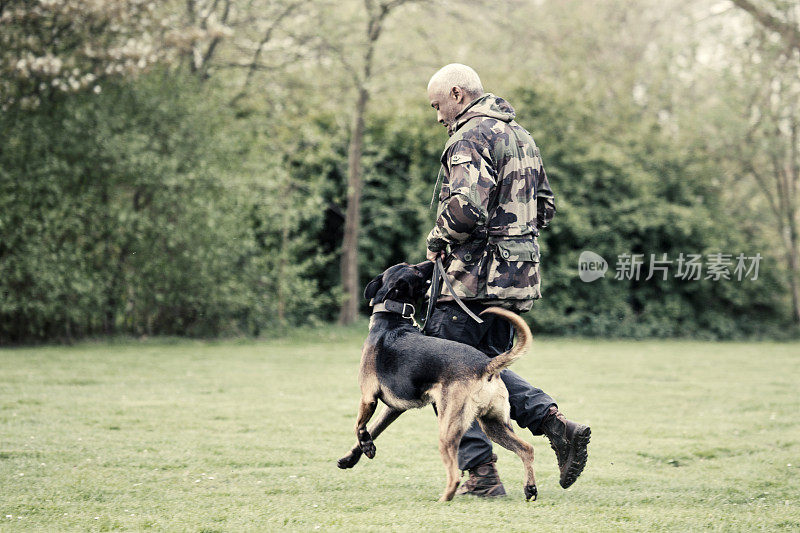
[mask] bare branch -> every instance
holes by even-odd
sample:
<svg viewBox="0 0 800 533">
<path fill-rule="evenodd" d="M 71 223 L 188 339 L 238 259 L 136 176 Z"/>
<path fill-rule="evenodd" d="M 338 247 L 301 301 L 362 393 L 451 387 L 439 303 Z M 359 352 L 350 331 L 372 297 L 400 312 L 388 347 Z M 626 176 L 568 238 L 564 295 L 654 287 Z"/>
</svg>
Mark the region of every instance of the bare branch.
<svg viewBox="0 0 800 533">
<path fill-rule="evenodd" d="M 277 15 L 265 32 L 263 37 L 257 47 L 252 59 L 244 82 L 239 93 L 244 93 L 249 85 L 255 72 L 258 67 L 258 63 L 264 47 L 271 38 L 274 31 L 280 23 L 304 2 L 298 1 L 287 6 L 282 12 Z"/>
<path fill-rule="evenodd" d="M 393 0 L 381 5 L 382 12 L 383 11 L 387 13 L 405 3 L 407 3 L 412 0 Z"/>
<path fill-rule="evenodd" d="M 328 40 L 323 34 L 319 36 L 320 41 L 326 49 L 334 53 L 334 57 L 341 63 L 344 68 L 350 75 L 354 84 L 357 85 L 360 83 L 360 75 L 356 67 L 348 59 L 349 56 L 343 45 L 339 44 L 335 44 Z"/>
<path fill-rule="evenodd" d="M 213 38 L 205 52 L 202 56 L 200 63 L 197 67 L 200 72 L 203 79 L 207 79 L 207 66 L 222 38 L 223 37 L 218 36 Z M 226 0 L 222 16 L 220 20 L 225 23 L 229 17 L 231 2 L 230 0 Z M 200 28 L 207 29 L 207 21 L 210 16 L 210 14 L 218 6 L 218 0 L 215 0 L 214 4 L 209 11 L 209 15 L 205 16 Z"/>
<path fill-rule="evenodd" d="M 205 16 L 201 22 L 201 27 L 206 27 L 207 22 L 209 18 L 212 14 L 216 12 L 219 2 L 219 0 L 214 0 L 213 4 L 212 5 L 207 11 L 206 15 Z"/>
<path fill-rule="evenodd" d="M 734 5 L 747 12 L 754 18 L 764 27 L 779 34 L 788 46 L 800 50 L 800 28 L 786 21 L 782 20 L 764 9 L 757 6 L 749 0 L 730 0 Z"/>
<path fill-rule="evenodd" d="M 196 19 L 196 0 L 186 0 L 186 8 L 189 21 L 193 23 Z"/>
</svg>

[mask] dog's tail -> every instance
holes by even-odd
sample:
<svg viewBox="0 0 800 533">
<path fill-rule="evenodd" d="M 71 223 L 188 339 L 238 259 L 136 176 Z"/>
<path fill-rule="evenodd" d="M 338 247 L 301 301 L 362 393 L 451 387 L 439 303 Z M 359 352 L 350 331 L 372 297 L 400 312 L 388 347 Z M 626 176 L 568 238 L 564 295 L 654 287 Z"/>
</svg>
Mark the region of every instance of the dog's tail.
<svg viewBox="0 0 800 533">
<path fill-rule="evenodd" d="M 509 366 L 529 349 L 532 339 L 532 334 L 526 322 L 517 314 L 511 311 L 498 307 L 489 307 L 480 314 L 490 313 L 500 316 L 511 322 L 516 331 L 517 337 L 517 341 L 511 350 L 498 355 L 490 360 L 486 367 L 485 372 L 486 375 L 494 374 Z"/>
</svg>

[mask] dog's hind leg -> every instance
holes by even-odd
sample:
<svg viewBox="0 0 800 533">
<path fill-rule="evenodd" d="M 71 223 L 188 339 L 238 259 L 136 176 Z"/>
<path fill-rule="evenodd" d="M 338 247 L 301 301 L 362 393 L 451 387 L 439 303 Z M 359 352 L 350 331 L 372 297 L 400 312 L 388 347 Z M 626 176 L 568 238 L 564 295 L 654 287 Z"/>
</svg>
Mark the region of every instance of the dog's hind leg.
<svg viewBox="0 0 800 533">
<path fill-rule="evenodd" d="M 533 466 L 534 456 L 534 450 L 532 445 L 522 439 L 513 432 L 509 419 L 503 420 L 490 415 L 486 415 L 478 419 L 482 428 L 489 438 L 493 441 L 518 455 L 522 461 L 526 472 L 526 480 L 524 489 L 526 500 L 536 500 L 538 494 L 536 484 Z"/>
<path fill-rule="evenodd" d="M 442 398 L 436 400 L 439 426 L 439 447 L 442 459 L 445 466 L 447 477 L 445 489 L 439 501 L 444 502 L 452 499 L 460 482 L 461 473 L 458 467 L 458 450 L 461 439 L 474 419 L 474 411 L 468 407 L 473 404 L 467 402 L 467 392 L 465 388 L 458 386 L 442 391 Z"/>
<path fill-rule="evenodd" d="M 457 456 L 458 450 L 458 440 L 454 443 L 449 438 L 440 436 L 439 447 L 443 462 L 445 466 L 447 477 L 445 489 L 439 500 L 441 502 L 449 501 L 453 498 L 460 481 L 460 471 L 458 468 Z"/>
<path fill-rule="evenodd" d="M 396 409 L 386 406 L 378 416 L 377 420 L 368 428 L 368 432 L 373 440 L 377 438 L 385 429 L 401 415 L 404 411 Z M 345 469 L 354 467 L 360 459 L 363 453 L 359 442 L 358 441 L 348 454 L 338 460 L 337 465 L 340 468 Z"/>
</svg>

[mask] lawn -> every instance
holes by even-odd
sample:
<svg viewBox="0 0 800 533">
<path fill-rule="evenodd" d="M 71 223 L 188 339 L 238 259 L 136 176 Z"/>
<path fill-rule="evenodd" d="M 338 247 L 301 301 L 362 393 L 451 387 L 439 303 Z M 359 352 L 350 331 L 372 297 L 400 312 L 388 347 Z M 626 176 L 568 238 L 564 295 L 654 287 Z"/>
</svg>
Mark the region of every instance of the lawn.
<svg viewBox="0 0 800 533">
<path fill-rule="evenodd" d="M 603 341 L 579 339 L 541 339 L 513 368 L 555 397 L 568 417 L 592 425 L 589 463 L 582 477 L 569 491 L 559 488 L 555 457 L 545 439 L 517 430 L 535 446 L 539 501 L 526 504 L 522 491 L 523 470 L 516 456 L 500 448 L 498 466 L 510 496 L 495 502 L 462 497 L 444 505 L 436 502 L 444 483 L 444 470 L 438 453 L 436 420 L 430 408 L 405 414 L 377 442 L 377 457 L 345 472 L 336 468 L 335 460 L 355 442 L 352 430 L 358 397 L 356 374 L 365 327 L 300 332 L 279 340 L 214 342 L 165 341 L 85 343 L 78 346 L 0 349 L 0 530 L 104 530 L 231 531 L 254 530 L 540 531 L 699 530 L 739 531 L 800 529 L 800 343 L 725 343 L 674 341 Z"/>
</svg>

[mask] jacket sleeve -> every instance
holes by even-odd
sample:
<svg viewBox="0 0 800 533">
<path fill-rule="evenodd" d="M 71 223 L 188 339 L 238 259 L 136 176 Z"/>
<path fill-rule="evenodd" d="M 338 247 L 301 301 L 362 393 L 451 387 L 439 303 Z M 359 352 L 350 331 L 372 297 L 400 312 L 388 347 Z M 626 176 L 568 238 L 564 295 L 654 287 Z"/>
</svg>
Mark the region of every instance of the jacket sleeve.
<svg viewBox="0 0 800 533">
<path fill-rule="evenodd" d="M 537 172 L 536 186 L 537 210 L 537 228 L 540 229 L 547 227 L 554 216 L 556 211 L 553 191 L 551 190 L 549 182 L 540 157 L 538 157 L 539 163 L 539 168 Z"/>
<path fill-rule="evenodd" d="M 472 142 L 461 140 L 451 146 L 444 161 L 444 175 L 436 224 L 427 237 L 427 248 L 434 252 L 441 251 L 448 245 L 464 242 L 469 239 L 474 228 L 487 222 L 489 197 L 496 184 L 496 178 L 488 152 Z"/>
</svg>

